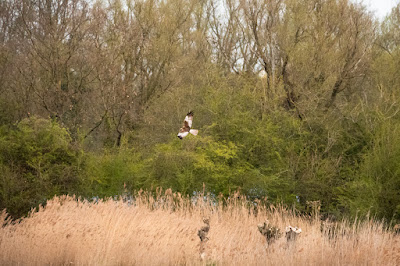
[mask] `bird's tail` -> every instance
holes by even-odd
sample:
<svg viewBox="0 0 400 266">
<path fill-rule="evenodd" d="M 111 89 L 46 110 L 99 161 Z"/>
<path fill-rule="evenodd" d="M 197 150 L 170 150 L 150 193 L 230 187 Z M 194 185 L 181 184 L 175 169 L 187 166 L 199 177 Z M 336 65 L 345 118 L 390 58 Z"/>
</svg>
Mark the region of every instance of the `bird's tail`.
<svg viewBox="0 0 400 266">
<path fill-rule="evenodd" d="M 194 129 L 190 129 L 190 131 L 189 131 L 192 135 L 196 136 L 198 134 L 198 130 Z"/>
</svg>

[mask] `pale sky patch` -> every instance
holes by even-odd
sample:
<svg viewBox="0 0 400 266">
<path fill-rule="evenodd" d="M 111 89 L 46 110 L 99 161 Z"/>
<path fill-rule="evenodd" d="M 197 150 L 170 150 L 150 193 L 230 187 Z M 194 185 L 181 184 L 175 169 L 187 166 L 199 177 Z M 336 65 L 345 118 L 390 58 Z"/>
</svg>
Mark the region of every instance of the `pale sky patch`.
<svg viewBox="0 0 400 266">
<path fill-rule="evenodd" d="M 363 0 L 362 2 L 368 7 L 370 11 L 373 11 L 376 17 L 381 20 L 390 13 L 392 8 L 396 6 L 400 1 L 400 0 Z M 359 2 L 361 1 L 356 1 Z"/>
</svg>

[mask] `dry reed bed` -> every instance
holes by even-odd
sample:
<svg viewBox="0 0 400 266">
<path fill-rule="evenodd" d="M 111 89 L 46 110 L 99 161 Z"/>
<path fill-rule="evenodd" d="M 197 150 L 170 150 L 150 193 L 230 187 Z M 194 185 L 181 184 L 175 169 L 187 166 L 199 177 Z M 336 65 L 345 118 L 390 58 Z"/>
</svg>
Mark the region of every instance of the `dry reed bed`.
<svg viewBox="0 0 400 266">
<path fill-rule="evenodd" d="M 319 220 L 297 216 L 283 208 L 277 209 L 260 204 L 256 207 L 257 215 L 245 200 L 234 197 L 224 200 L 226 204 L 214 204 L 207 199 L 195 201 L 167 191 L 161 195 L 160 191 L 155 195 L 140 192 L 134 199 L 135 204 L 128 204 L 122 200 L 117 201 L 109 200 L 91 203 L 70 197 L 56 197 L 48 202 L 46 206 L 18 223 L 12 223 L 6 219 L 6 212 L 2 213 L 0 218 L 6 225 L 0 229 L 0 265 L 64 265 L 68 264 L 89 265 L 158 265 L 207 264 L 211 263 L 221 265 L 396 265 L 400 260 L 400 238 L 386 230 L 381 223 L 370 221 L 349 224 L 341 223 L 336 239 L 329 238 L 326 233 L 321 233 Z M 301 227 L 303 232 L 294 244 L 288 246 L 284 236 L 268 247 L 265 238 L 258 232 L 257 225 L 267 219 L 283 231 L 288 224 Z M 205 248 L 206 258 L 200 261 L 199 253 L 200 242 L 197 232 L 203 224 L 202 217 L 210 217 L 210 230 Z"/>
</svg>

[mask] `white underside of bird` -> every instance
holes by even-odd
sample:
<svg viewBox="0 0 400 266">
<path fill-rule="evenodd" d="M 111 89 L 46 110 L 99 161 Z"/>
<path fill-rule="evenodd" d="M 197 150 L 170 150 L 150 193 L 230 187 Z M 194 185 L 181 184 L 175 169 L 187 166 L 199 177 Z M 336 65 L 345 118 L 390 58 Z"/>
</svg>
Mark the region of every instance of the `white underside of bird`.
<svg viewBox="0 0 400 266">
<path fill-rule="evenodd" d="M 198 134 L 198 130 L 196 129 L 191 129 L 193 118 L 193 113 L 191 110 L 186 116 L 182 127 L 181 127 L 177 136 L 181 139 L 187 136 L 189 133 L 195 136 Z"/>
</svg>

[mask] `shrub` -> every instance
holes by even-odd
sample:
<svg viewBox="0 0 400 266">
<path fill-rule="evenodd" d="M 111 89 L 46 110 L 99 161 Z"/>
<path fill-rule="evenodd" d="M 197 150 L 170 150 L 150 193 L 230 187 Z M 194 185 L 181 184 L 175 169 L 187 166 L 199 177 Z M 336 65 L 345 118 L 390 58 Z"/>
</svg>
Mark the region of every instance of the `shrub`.
<svg viewBox="0 0 400 266">
<path fill-rule="evenodd" d="M 400 187 L 400 124 L 391 122 L 383 122 L 375 133 L 371 147 L 364 155 L 363 161 L 360 166 L 360 169 L 353 181 L 347 183 L 345 187 L 341 190 L 340 203 L 352 216 L 369 214 L 382 218 L 394 219 L 400 222 L 400 199 L 399 195 Z"/>
<path fill-rule="evenodd" d="M 144 161 L 141 160 L 141 155 L 132 149 L 120 148 L 122 149 L 116 149 L 104 150 L 101 154 L 87 153 L 86 156 L 86 174 L 89 184 L 87 193 L 91 194 L 91 196 L 104 198 L 123 194 L 125 191 L 132 191 L 135 189 L 140 189 L 143 184 L 143 177 L 146 178 L 145 172 L 143 171 Z"/>
<path fill-rule="evenodd" d="M 0 169 L 2 172 L 2 179 L 0 179 L 0 209 L 7 208 L 9 213 L 15 217 L 26 214 L 31 208 L 41 203 L 57 194 L 71 194 L 78 193 L 82 184 L 80 176 L 82 169 L 81 155 L 79 151 L 75 150 L 71 144 L 71 139 L 67 130 L 60 126 L 57 122 L 46 119 L 32 117 L 23 120 L 12 129 L 3 127 L 0 131 Z"/>
</svg>

